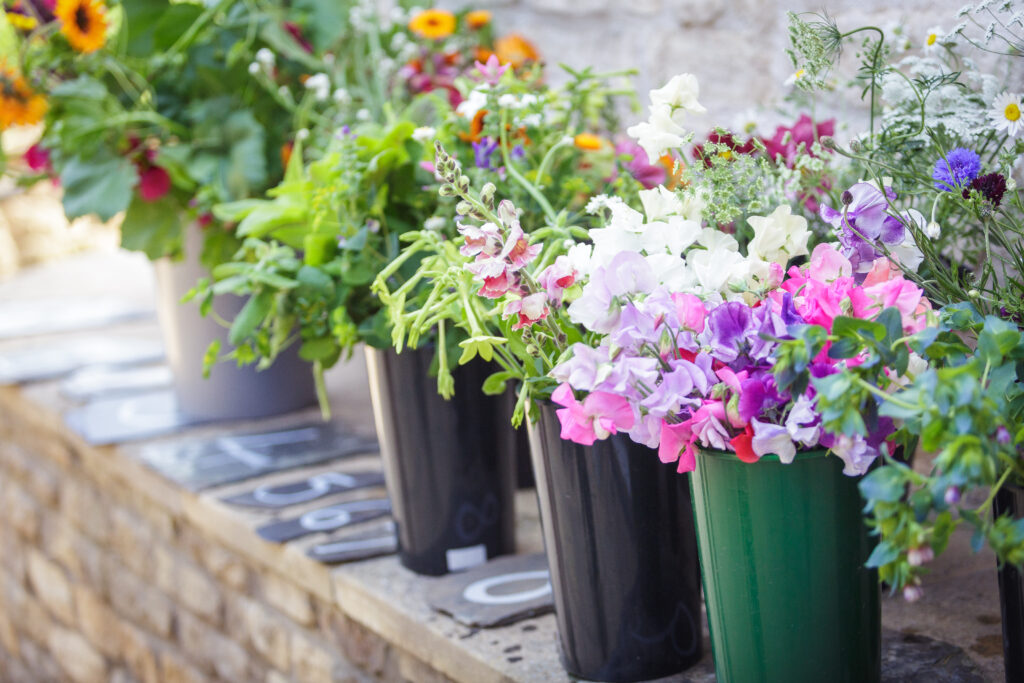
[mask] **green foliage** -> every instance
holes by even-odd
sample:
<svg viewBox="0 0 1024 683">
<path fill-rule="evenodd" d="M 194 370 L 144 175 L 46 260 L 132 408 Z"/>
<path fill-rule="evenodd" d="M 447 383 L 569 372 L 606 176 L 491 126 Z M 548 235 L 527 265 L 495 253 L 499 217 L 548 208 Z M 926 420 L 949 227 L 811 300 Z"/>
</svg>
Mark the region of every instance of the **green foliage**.
<svg viewBox="0 0 1024 683">
<path fill-rule="evenodd" d="M 919 583 L 929 557 L 944 550 L 955 527 L 964 521 L 975 528 L 975 544 L 988 543 L 1002 560 L 1018 564 L 1024 559 L 1024 523 L 992 516 L 992 502 L 997 491 L 1008 482 L 1024 484 L 1024 468 L 1019 457 L 1024 434 L 1019 426 L 1024 415 L 1024 335 L 1015 325 L 991 316 L 983 317 L 966 305 L 943 310 L 939 325 L 908 337 L 903 335 L 895 309 L 885 309 L 874 324 L 837 316 L 831 334 L 817 326 L 793 326 L 793 339 L 781 342 L 774 371 L 780 386 L 796 387 L 807 381 L 817 390 L 816 407 L 826 431 L 843 435 L 867 434 L 873 421 L 892 418 L 899 428 L 890 440 L 912 450 L 918 442 L 923 450 L 935 454 L 930 472 L 920 472 L 891 457 L 860 481 L 870 525 L 881 540 L 868 565 L 879 568 L 880 578 L 897 589 Z M 811 378 L 809 359 L 822 352 L 827 342 L 832 358 L 856 358 L 859 362 L 834 375 Z"/>
</svg>

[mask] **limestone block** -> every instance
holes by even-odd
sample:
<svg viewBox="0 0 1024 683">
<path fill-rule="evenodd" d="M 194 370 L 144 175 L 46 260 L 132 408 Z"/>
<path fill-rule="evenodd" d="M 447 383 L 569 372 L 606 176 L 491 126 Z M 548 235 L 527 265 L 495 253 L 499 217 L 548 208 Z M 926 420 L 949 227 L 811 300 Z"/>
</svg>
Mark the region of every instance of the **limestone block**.
<svg viewBox="0 0 1024 683">
<path fill-rule="evenodd" d="M 9 479 L 0 490 L 0 507 L 3 511 L 7 520 L 28 542 L 33 543 L 38 539 L 40 526 L 41 510 L 39 506 L 33 498 L 22 490 L 20 483 Z"/>
<path fill-rule="evenodd" d="M 339 648 L 348 660 L 361 669 L 375 676 L 388 680 L 393 679 L 396 672 L 389 671 L 389 666 L 394 664 L 391 654 L 393 650 L 389 642 L 377 634 L 356 622 L 336 608 L 321 605 L 318 610 L 321 632 L 326 633 L 329 641 Z"/>
<path fill-rule="evenodd" d="M 154 540 L 152 529 L 140 520 L 133 510 L 126 508 L 114 507 L 110 515 L 112 524 L 111 549 L 121 562 L 140 576 L 150 577 L 154 575 L 154 559 L 151 550 Z"/>
<path fill-rule="evenodd" d="M 293 678 L 299 683 L 332 683 L 334 679 L 334 659 L 328 651 L 299 631 L 294 631 L 291 640 Z"/>
<path fill-rule="evenodd" d="M 108 595 L 112 606 L 117 614 L 139 625 L 158 636 L 169 637 L 172 629 L 172 617 L 174 609 L 172 602 L 148 581 L 141 579 L 109 556 L 106 560 Z"/>
<path fill-rule="evenodd" d="M 249 582 L 249 571 L 245 563 L 232 553 L 222 547 L 215 541 L 207 539 L 205 544 L 200 548 L 200 561 L 215 577 L 230 587 L 243 592 L 247 590 Z"/>
<path fill-rule="evenodd" d="M 27 567 L 29 582 L 34 593 L 50 612 L 67 624 L 71 624 L 75 621 L 74 602 L 71 586 L 64 572 L 58 565 L 47 558 L 37 550 L 31 549 L 28 555 Z"/>
<path fill-rule="evenodd" d="M 207 623 L 187 612 L 183 611 L 178 613 L 178 637 L 182 648 L 191 661 L 205 670 L 213 672 L 227 681 L 244 681 L 251 680 L 248 654 L 240 645 L 228 639 Z"/>
<path fill-rule="evenodd" d="M 216 625 L 221 624 L 223 604 L 220 588 L 202 571 L 187 561 L 181 560 L 176 563 L 175 572 L 175 596 L 186 608 Z"/>
<path fill-rule="evenodd" d="M 269 603 L 280 610 L 300 625 L 309 626 L 315 622 L 315 617 L 311 597 L 307 592 L 287 580 L 271 572 L 266 572 L 261 578 L 263 595 Z"/>
<path fill-rule="evenodd" d="M 123 659 L 136 680 L 140 683 L 160 683 L 160 679 L 157 658 L 155 654 L 156 649 L 151 638 L 147 637 L 145 633 L 125 622 L 119 630 L 120 648 Z"/>
<path fill-rule="evenodd" d="M 202 673 L 179 656 L 165 649 L 159 656 L 161 677 L 162 683 L 204 683 L 207 679 Z"/>
<path fill-rule="evenodd" d="M 20 652 L 21 658 L 25 663 L 25 667 L 30 673 L 29 681 L 61 681 L 68 678 L 62 674 L 62 670 L 55 659 L 42 645 L 27 639 L 22 639 Z"/>
<path fill-rule="evenodd" d="M 19 642 L 17 634 L 11 620 L 5 612 L 0 609 L 0 649 L 12 654 L 17 653 L 19 649 Z"/>
<path fill-rule="evenodd" d="M 20 583 L 0 574 L 0 590 L 2 594 L 5 613 L 9 615 L 17 615 L 18 630 L 40 644 L 46 643 L 52 624 L 52 619 L 42 605 L 29 594 Z M 21 641 L 23 648 L 25 639 Z"/>
<path fill-rule="evenodd" d="M 76 609 L 78 617 L 78 629 L 100 652 L 109 657 L 115 658 L 120 655 L 121 640 L 119 637 L 122 621 L 97 593 L 83 584 L 77 584 L 74 589 Z"/>
<path fill-rule="evenodd" d="M 106 544 L 109 540 L 111 533 L 111 521 L 108 514 L 109 504 L 105 503 L 95 489 L 80 480 L 69 477 L 66 481 L 60 503 L 62 515 L 73 522 L 79 529 L 101 544 Z"/>
<path fill-rule="evenodd" d="M 289 628 L 287 622 L 259 603 L 245 598 L 239 598 L 238 602 L 250 646 L 272 665 L 280 670 L 288 670 L 290 665 L 290 651 Z"/>
<path fill-rule="evenodd" d="M 104 658 L 80 635 L 67 629 L 57 627 L 51 631 L 48 643 L 48 647 L 52 655 L 68 677 L 77 683 L 104 683 L 107 679 L 107 668 Z"/>
</svg>

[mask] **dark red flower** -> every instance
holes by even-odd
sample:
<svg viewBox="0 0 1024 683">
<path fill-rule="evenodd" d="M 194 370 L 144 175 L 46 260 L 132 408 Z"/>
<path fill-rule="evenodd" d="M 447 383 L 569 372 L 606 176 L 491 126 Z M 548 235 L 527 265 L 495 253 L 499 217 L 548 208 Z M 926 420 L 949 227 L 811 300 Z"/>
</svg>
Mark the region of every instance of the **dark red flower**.
<svg viewBox="0 0 1024 683">
<path fill-rule="evenodd" d="M 712 144 L 725 145 L 732 154 L 751 154 L 754 150 L 753 140 L 747 140 L 741 144 L 735 139 L 731 133 L 720 133 L 716 131 L 712 131 L 709 135 L 705 144 Z M 710 158 L 705 158 L 704 149 L 704 145 L 695 147 L 693 151 L 694 158 L 703 162 L 705 166 L 710 166 L 711 162 Z M 720 152 L 719 155 L 724 156 L 725 152 Z"/>
<path fill-rule="evenodd" d="M 998 207 L 1006 190 L 1006 181 L 1004 175 L 997 173 L 991 173 L 977 177 L 971 182 L 970 187 L 963 190 L 963 197 L 966 199 L 970 197 L 970 189 L 978 190 L 984 197 L 992 203 L 994 207 Z"/>
<path fill-rule="evenodd" d="M 31 171 L 38 172 L 50 173 L 52 169 L 49 152 L 38 143 L 31 146 L 24 154 L 24 159 Z"/>
<path fill-rule="evenodd" d="M 307 41 L 303 35 L 300 27 L 294 22 L 287 21 L 283 23 L 283 27 L 302 48 L 304 50 L 308 53 L 313 53 L 313 47 L 311 43 Z"/>
</svg>

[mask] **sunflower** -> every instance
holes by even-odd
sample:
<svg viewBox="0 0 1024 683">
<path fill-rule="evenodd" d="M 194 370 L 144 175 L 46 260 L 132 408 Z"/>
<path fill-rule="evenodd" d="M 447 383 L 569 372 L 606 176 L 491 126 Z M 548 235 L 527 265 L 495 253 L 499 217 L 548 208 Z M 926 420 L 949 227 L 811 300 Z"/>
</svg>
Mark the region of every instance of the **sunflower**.
<svg viewBox="0 0 1024 683">
<path fill-rule="evenodd" d="M 6 68 L 0 63 L 0 130 L 16 125 L 30 125 L 40 122 L 48 107 L 45 98 L 31 89 L 24 79 L 15 72 Z"/>
<path fill-rule="evenodd" d="M 997 131 L 1005 130 L 1009 136 L 1015 137 L 1024 131 L 1024 118 L 1022 118 L 1022 111 L 1024 107 L 1021 94 L 1004 92 L 996 97 L 989 112 L 989 117 Z"/>
<path fill-rule="evenodd" d="M 435 40 L 444 38 L 452 34 L 456 28 L 456 16 L 450 12 L 439 9 L 429 9 L 421 12 L 411 19 L 408 25 L 409 30 L 421 37 Z"/>
<path fill-rule="evenodd" d="M 518 68 L 528 61 L 536 61 L 539 57 L 537 50 L 527 39 L 517 34 L 510 34 L 496 40 L 494 51 L 502 62 L 512 64 L 513 68 Z"/>
<path fill-rule="evenodd" d="M 55 15 L 61 22 L 61 30 L 74 50 L 85 53 L 96 51 L 104 45 L 108 23 L 105 6 L 101 0 L 57 0 Z"/>
</svg>

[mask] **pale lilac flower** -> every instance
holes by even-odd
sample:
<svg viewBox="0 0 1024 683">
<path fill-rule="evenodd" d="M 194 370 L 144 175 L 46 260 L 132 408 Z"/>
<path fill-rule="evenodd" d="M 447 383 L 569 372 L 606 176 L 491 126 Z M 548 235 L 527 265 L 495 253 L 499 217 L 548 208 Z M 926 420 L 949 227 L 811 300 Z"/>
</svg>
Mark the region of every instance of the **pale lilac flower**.
<svg viewBox="0 0 1024 683">
<path fill-rule="evenodd" d="M 786 429 L 779 425 L 762 422 L 754 418 L 751 422 L 754 430 L 754 436 L 752 440 L 752 447 L 755 454 L 759 457 L 771 454 L 777 455 L 781 462 L 788 464 L 792 462 L 796 453 L 796 449 L 792 439 Z"/>
<path fill-rule="evenodd" d="M 482 78 L 482 80 L 492 86 L 496 86 L 510 67 L 510 64 L 502 65 L 497 55 L 491 54 L 485 63 L 478 61 L 475 62 L 475 68 Z"/>
</svg>

